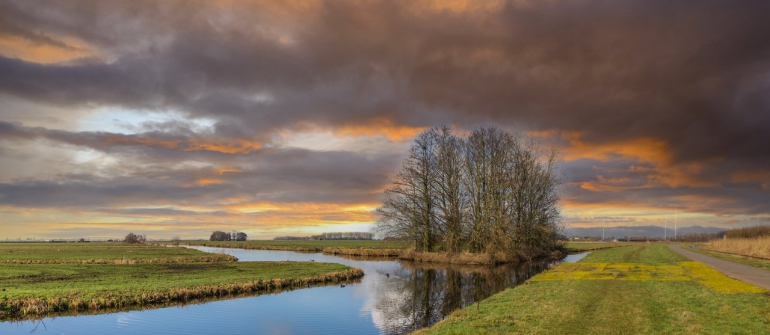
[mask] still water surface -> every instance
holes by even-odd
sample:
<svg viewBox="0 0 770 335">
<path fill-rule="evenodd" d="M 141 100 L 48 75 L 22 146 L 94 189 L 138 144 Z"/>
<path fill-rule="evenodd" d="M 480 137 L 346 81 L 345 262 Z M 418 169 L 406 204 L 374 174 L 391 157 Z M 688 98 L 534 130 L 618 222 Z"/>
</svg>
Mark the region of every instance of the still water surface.
<svg viewBox="0 0 770 335">
<path fill-rule="evenodd" d="M 473 267 L 425 264 L 388 260 L 350 259 L 318 253 L 300 253 L 288 251 L 271 251 L 194 247 L 205 252 L 221 252 L 234 255 L 241 261 L 310 261 L 339 263 L 363 269 L 366 274 L 360 282 L 302 289 L 275 294 L 230 299 L 183 306 L 106 314 L 46 318 L 40 321 L 0 322 L 0 334 L 126 334 L 380 334 L 404 334 L 434 324 L 456 309 L 472 304 L 508 287 L 513 287 L 547 268 L 549 262 L 544 261 L 494 267 Z M 586 255 L 581 254 L 565 260 L 574 261 Z"/>
</svg>

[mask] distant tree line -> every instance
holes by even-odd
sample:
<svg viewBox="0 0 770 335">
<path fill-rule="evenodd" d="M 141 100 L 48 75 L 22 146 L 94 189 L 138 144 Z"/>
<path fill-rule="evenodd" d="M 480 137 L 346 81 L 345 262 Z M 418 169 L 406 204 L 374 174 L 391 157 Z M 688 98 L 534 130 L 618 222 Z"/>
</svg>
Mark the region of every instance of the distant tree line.
<svg viewBox="0 0 770 335">
<path fill-rule="evenodd" d="M 727 238 L 753 238 L 757 237 L 770 236 L 770 226 L 751 226 L 753 227 L 738 228 L 729 230 L 725 232 Z"/>
<path fill-rule="evenodd" d="M 238 232 L 234 231 L 230 233 L 228 233 L 221 231 L 214 231 L 210 237 L 210 241 L 247 241 L 247 234 L 243 232 Z"/>
<path fill-rule="evenodd" d="M 382 206 L 377 209 L 380 218 L 374 229 L 388 237 L 412 240 L 417 251 L 478 252 L 490 252 L 503 251 L 526 255 L 536 255 L 552 250 L 558 246 L 558 239 L 562 230 L 557 206 L 559 199 L 555 151 L 542 152 L 534 140 L 493 127 L 479 128 L 464 137 L 454 135 L 448 126 L 427 130 L 416 137 L 400 170 L 384 193 Z"/>
<path fill-rule="evenodd" d="M 123 242 L 125 243 L 132 244 L 136 244 L 145 243 L 147 238 L 143 235 L 138 235 L 131 232 L 125 236 Z"/>
<path fill-rule="evenodd" d="M 277 236 L 279 237 L 274 237 L 273 240 L 309 240 L 312 238 L 309 236 Z"/>
<path fill-rule="evenodd" d="M 374 235 L 373 233 L 369 232 L 333 232 L 331 233 L 322 233 L 321 235 L 317 235 L 311 236 L 311 239 L 320 240 L 372 240 Z"/>
<path fill-rule="evenodd" d="M 683 242 L 707 242 L 716 239 L 720 239 L 724 237 L 725 233 L 723 230 L 722 232 L 710 233 L 694 233 L 680 234 L 675 238 L 669 238 L 668 240 L 672 241 Z M 659 240 L 663 240 L 660 237 Z"/>
<path fill-rule="evenodd" d="M 374 234 L 370 232 L 333 232 L 331 233 L 323 233 L 319 235 L 305 236 L 283 236 L 275 237 L 274 240 L 373 240 Z"/>
</svg>

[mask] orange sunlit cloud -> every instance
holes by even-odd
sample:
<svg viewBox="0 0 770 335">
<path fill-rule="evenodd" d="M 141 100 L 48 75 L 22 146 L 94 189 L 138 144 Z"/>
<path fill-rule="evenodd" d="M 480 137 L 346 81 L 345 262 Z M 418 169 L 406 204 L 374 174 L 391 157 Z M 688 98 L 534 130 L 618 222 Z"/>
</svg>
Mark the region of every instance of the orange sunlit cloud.
<svg viewBox="0 0 770 335">
<path fill-rule="evenodd" d="M 262 148 L 263 143 L 245 140 L 234 140 L 220 141 L 209 139 L 198 138 L 188 139 L 166 139 L 150 137 L 141 137 L 118 134 L 107 134 L 105 140 L 105 144 L 110 145 L 137 145 L 155 147 L 185 151 L 208 151 L 229 154 L 247 154 L 253 152 Z"/>
<path fill-rule="evenodd" d="M 26 61 L 44 64 L 62 62 L 72 60 L 77 58 L 90 57 L 94 56 L 93 52 L 84 46 L 74 41 L 67 41 L 62 43 L 62 45 L 57 45 L 46 43 L 33 42 L 27 39 L 21 37 L 10 35 L 4 35 L 0 32 L 0 55 L 21 59 Z"/>
<path fill-rule="evenodd" d="M 648 177 L 650 181 L 664 184 L 674 188 L 683 186 L 698 187 L 712 187 L 716 183 L 695 178 L 692 176 L 703 170 L 707 162 L 674 163 L 674 156 L 666 141 L 650 138 L 640 138 L 636 139 L 603 143 L 590 143 L 583 140 L 582 135 L 578 132 L 561 132 L 560 137 L 568 143 L 564 149 L 564 160 L 570 161 L 587 158 L 602 161 L 609 161 L 618 157 L 633 159 L 640 163 L 652 164 L 652 168 L 633 166 L 629 169 L 635 172 L 649 172 Z M 632 189 L 636 187 L 627 188 L 607 185 L 592 185 L 586 184 L 583 188 L 598 190 L 613 190 Z M 538 132 L 533 135 L 543 137 L 548 136 L 549 132 Z"/>
<path fill-rule="evenodd" d="M 375 119 L 363 125 L 343 125 L 332 129 L 332 133 L 336 136 L 369 137 L 384 136 L 393 141 L 403 141 L 414 137 L 425 129 L 424 127 L 416 127 L 394 124 L 391 120 L 385 119 Z"/>
</svg>

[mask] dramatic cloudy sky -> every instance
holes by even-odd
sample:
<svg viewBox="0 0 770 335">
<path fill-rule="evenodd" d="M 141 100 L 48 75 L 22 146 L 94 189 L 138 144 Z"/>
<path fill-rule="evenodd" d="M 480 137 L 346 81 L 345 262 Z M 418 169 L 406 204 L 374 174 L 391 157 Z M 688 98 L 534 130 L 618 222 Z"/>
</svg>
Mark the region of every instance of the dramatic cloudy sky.
<svg viewBox="0 0 770 335">
<path fill-rule="evenodd" d="M 447 124 L 463 130 L 489 124 L 529 134 L 562 150 L 563 221 L 567 226 L 628 225 L 662 225 L 676 216 L 679 225 L 734 227 L 770 222 L 770 1 L 700 0 L 596 1 L 592 0 L 448 1 L 136 1 L 56 1 L 0 0 L 0 238 L 119 237 L 130 231 L 160 237 L 204 238 L 213 230 L 243 230 L 254 238 L 369 229 L 383 189 L 397 170 L 413 136 L 428 127 Z"/>
</svg>

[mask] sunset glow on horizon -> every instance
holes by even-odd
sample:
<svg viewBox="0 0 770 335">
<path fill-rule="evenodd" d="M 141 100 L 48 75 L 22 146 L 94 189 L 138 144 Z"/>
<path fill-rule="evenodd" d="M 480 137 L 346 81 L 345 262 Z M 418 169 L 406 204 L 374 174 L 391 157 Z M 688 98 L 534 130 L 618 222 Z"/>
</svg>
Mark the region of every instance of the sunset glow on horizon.
<svg viewBox="0 0 770 335">
<path fill-rule="evenodd" d="M 434 126 L 451 125 L 459 133 L 490 124 L 536 138 L 542 146 L 559 148 L 563 222 L 566 227 L 662 226 L 676 217 L 678 225 L 728 228 L 770 224 L 770 47 L 769 2 L 722 3 L 701 0 L 682 6 L 666 1 L 486 1 L 87 1 L 48 2 L 44 5 L 19 0 L 0 3 L 0 239 L 119 238 L 132 231 L 152 238 L 207 238 L 213 230 L 244 230 L 251 240 L 339 231 L 369 231 L 383 191 L 398 170 L 415 135 Z"/>
</svg>

